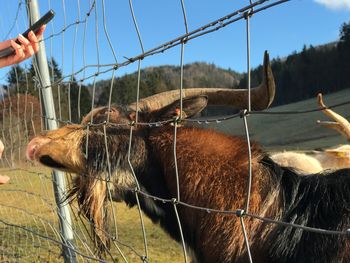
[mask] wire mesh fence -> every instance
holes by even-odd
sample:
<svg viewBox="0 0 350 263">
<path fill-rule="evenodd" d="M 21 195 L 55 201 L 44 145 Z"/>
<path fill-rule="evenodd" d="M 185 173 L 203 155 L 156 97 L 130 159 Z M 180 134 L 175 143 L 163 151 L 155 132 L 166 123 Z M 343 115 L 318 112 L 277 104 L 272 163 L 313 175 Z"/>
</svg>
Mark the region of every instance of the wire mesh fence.
<svg viewBox="0 0 350 263">
<path fill-rule="evenodd" d="M 11 183 L 0 188 L 0 261 L 7 262 L 190 262 L 189 251 L 183 232 L 189 229 L 184 229 L 179 215 L 184 207 L 210 214 L 221 214 L 239 218 L 244 245 L 247 261 L 254 262 L 249 243 L 251 218 L 267 223 L 278 224 L 323 234 L 347 235 L 348 231 L 320 229 L 263 217 L 250 212 L 251 189 L 253 181 L 251 148 L 248 120 L 251 116 L 264 118 L 264 115 L 310 113 L 320 109 L 277 112 L 259 112 L 251 110 L 251 98 L 248 92 L 248 109 L 237 114 L 214 118 L 188 119 L 188 124 L 209 125 L 213 123 L 218 126 L 233 119 L 238 119 L 243 125 L 242 134 L 246 137 L 249 158 L 247 180 L 247 189 L 243 189 L 244 206 L 227 210 L 183 202 L 180 190 L 181 183 L 178 169 L 177 134 L 182 124 L 184 83 L 186 47 L 194 40 L 204 41 L 203 37 L 221 30 L 241 20 L 245 29 L 248 80 L 247 89 L 250 89 L 250 21 L 255 15 L 288 1 L 279 0 L 242 1 L 242 7 L 236 11 L 228 11 L 226 15 L 192 29 L 189 25 L 185 1 L 179 0 L 179 16 L 184 27 L 178 35 L 169 35 L 163 42 L 147 48 L 142 37 L 141 17 L 135 13 L 133 1 L 129 0 L 123 8 L 130 13 L 130 20 L 125 22 L 136 33 L 130 44 L 132 52 L 123 57 L 118 52 L 118 38 L 122 34 L 115 28 L 124 24 L 114 25 L 108 17 L 111 3 L 103 0 L 78 1 L 39 1 L 42 14 L 46 8 L 56 10 L 56 17 L 47 27 L 44 40 L 46 47 L 50 84 L 44 81 L 42 68 L 35 57 L 31 63 L 13 67 L 5 77 L 8 83 L 2 89 L 1 116 L 1 139 L 5 144 L 1 173 L 11 177 Z M 50 170 L 26 161 L 26 148 L 31 138 L 50 128 L 51 121 L 59 128 L 67 124 L 78 124 L 82 121 L 87 134 L 98 128 L 102 135 L 106 152 L 106 172 L 93 180 L 92 187 L 106 192 L 106 205 L 100 205 L 98 209 L 109 212 L 111 220 L 108 232 L 94 221 L 86 218 L 87 213 L 83 206 L 85 201 L 73 200 L 69 205 L 70 220 L 59 210 L 71 200 Z M 173 130 L 172 158 L 176 184 L 176 194 L 170 198 L 150 194 L 139 184 L 135 170 L 133 142 L 139 126 L 155 127 L 168 126 Z M 145 91 L 141 86 L 144 76 L 143 65 L 154 56 L 161 56 L 177 48 L 179 65 L 178 84 L 175 88 L 179 90 L 179 115 L 169 119 L 144 123 L 140 120 L 139 99 L 164 90 Z M 115 155 L 110 150 L 107 133 L 114 127 L 123 127 L 128 135 L 126 154 L 128 174 L 135 182 L 134 188 L 128 189 L 132 194 L 137 208 L 130 211 L 123 203 L 111 201 L 115 198 L 114 180 L 109 155 Z M 147 218 L 142 211 L 146 199 L 168 204 L 172 207 L 174 228 L 179 229 L 178 243 L 172 240 Z M 28 26 L 28 17 L 31 13 L 30 5 L 32 1 L 18 1 L 10 4 L 17 5 L 10 28 L 3 28 L 5 39 Z M 134 121 L 127 123 L 113 123 L 112 104 L 137 102 Z M 97 124 L 92 115 L 83 120 L 86 114 L 102 105 L 107 105 L 107 120 Z M 125 67 L 136 71 L 135 78 L 128 83 L 116 82 L 121 73 L 125 73 Z M 43 92 L 48 89 L 52 90 L 54 115 L 49 115 L 44 100 L 48 100 Z M 89 140 L 95 139 L 87 135 L 85 139 L 86 147 L 84 158 L 89 159 Z M 64 177 L 71 188 L 75 175 L 65 173 Z M 58 188 L 65 196 L 56 196 Z M 65 225 L 70 230 L 68 234 L 63 231 Z M 98 246 L 102 246 L 104 253 L 99 253 Z M 81 193 L 77 197 L 91 198 Z M 121 94 L 122 89 L 131 91 Z M 89 175 L 79 174 L 83 179 Z M 348 104 L 343 102 L 335 107 Z M 102 236 L 107 240 L 101 243 Z"/>
</svg>

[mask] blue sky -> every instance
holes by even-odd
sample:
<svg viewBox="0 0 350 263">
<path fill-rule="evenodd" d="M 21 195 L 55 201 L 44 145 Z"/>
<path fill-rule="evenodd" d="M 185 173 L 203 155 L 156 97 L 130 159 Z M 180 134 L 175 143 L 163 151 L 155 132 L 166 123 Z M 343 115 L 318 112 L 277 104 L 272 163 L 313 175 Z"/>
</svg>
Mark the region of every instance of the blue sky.
<svg viewBox="0 0 350 263">
<path fill-rule="evenodd" d="M 292 0 L 283 4 L 254 15 L 251 19 L 251 63 L 253 68 L 261 63 L 264 50 L 268 50 L 272 58 L 286 56 L 294 51 L 300 51 L 304 45 L 319 45 L 337 40 L 341 24 L 350 20 L 350 0 Z M 71 27 L 63 33 L 53 37 L 46 41 L 47 54 L 54 57 L 66 75 L 81 68 L 84 64 L 85 53 L 85 65 L 114 63 L 115 61 L 104 31 L 102 0 L 97 0 L 97 19 L 94 12 L 88 17 L 86 40 L 83 41 L 84 24 Z M 184 62 L 189 63 L 197 61 L 212 63 L 224 68 L 229 68 L 241 72 L 246 71 L 246 44 L 245 21 L 241 20 L 215 32 L 190 41 L 185 45 L 184 54 Z M 134 0 L 133 5 L 145 51 L 184 34 L 185 30 L 181 8 L 181 1 L 159 0 L 148 1 Z M 106 27 L 119 63 L 128 58 L 141 54 L 141 50 L 130 12 L 129 0 L 105 0 Z M 249 0 L 194 0 L 188 1 L 184 0 L 189 31 L 196 29 L 201 26 L 226 15 L 249 4 Z M 45 37 L 61 31 L 64 26 L 79 20 L 78 4 L 80 8 L 80 20 L 84 18 L 92 1 L 84 0 L 38 0 L 41 14 L 45 13 L 50 7 L 55 10 L 56 16 L 45 32 Z M 3 41 L 13 24 L 15 25 L 10 33 L 10 37 L 15 37 L 18 32 L 23 32 L 26 28 L 26 15 L 24 5 L 22 4 L 16 21 L 16 13 L 19 2 L 0 0 L 2 7 L 0 11 L 0 36 Z M 179 66 L 181 50 L 179 46 L 160 54 L 146 58 L 142 62 L 142 67 L 154 66 L 167 64 Z M 137 62 L 117 70 L 117 76 L 137 70 Z M 7 69 L 0 70 L 0 83 L 4 82 Z M 85 71 L 85 76 L 92 74 L 98 70 L 94 68 Z M 111 73 L 107 73 L 98 77 L 105 80 L 111 77 Z M 99 30 L 96 35 L 96 22 Z M 82 72 L 77 78 L 84 77 Z"/>
</svg>

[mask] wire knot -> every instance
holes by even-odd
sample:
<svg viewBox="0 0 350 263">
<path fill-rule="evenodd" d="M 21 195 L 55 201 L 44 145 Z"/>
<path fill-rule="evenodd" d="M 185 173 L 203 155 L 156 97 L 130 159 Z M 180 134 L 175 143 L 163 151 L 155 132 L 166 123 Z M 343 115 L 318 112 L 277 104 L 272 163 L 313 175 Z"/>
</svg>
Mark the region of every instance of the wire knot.
<svg viewBox="0 0 350 263">
<path fill-rule="evenodd" d="M 173 119 L 174 123 L 172 124 L 176 125 L 181 123 L 184 117 L 185 118 L 186 118 L 186 114 L 183 110 L 182 113 L 180 108 L 176 108 L 174 113 L 174 117 Z"/>
<path fill-rule="evenodd" d="M 249 11 L 244 12 L 243 16 L 245 20 L 246 18 L 246 20 L 251 17 L 252 17 L 253 13 L 253 10 L 251 9 L 247 10 Z"/>
<path fill-rule="evenodd" d="M 236 212 L 236 216 L 238 217 L 242 217 L 246 215 L 244 210 L 242 209 L 238 209 Z"/>
<path fill-rule="evenodd" d="M 243 118 L 249 115 L 249 113 L 247 109 L 244 109 L 240 111 L 239 114 L 240 118 Z"/>
<path fill-rule="evenodd" d="M 133 58 L 129 58 L 125 56 L 123 56 L 128 62 L 132 63 L 136 60 Z"/>
<path fill-rule="evenodd" d="M 175 116 L 173 120 L 173 124 L 174 126 L 180 124 L 182 120 L 181 120 L 180 116 Z"/>
</svg>

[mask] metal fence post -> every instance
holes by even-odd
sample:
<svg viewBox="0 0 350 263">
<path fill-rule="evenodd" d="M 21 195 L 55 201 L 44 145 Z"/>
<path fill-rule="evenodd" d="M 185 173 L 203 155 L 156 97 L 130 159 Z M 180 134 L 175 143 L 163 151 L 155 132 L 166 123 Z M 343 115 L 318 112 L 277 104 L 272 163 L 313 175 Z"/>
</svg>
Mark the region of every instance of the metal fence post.
<svg viewBox="0 0 350 263">
<path fill-rule="evenodd" d="M 65 173 L 54 170 L 52 173 L 53 185 L 57 207 L 57 211 L 60 224 L 61 236 L 63 245 L 62 246 L 64 261 L 66 263 L 76 263 L 76 255 L 74 251 L 74 239 L 71 219 L 69 207 L 67 203 L 61 201 L 64 200 L 66 185 L 64 174 Z M 36 60 L 39 72 L 39 78 L 41 89 L 40 88 L 42 99 L 43 107 L 45 111 L 47 119 L 47 125 L 50 130 L 58 128 L 57 124 L 55 111 L 48 65 L 44 41 L 41 41 L 39 51 L 36 55 Z M 40 15 L 37 0 L 26 0 L 29 21 L 31 24 L 39 19 Z"/>
</svg>

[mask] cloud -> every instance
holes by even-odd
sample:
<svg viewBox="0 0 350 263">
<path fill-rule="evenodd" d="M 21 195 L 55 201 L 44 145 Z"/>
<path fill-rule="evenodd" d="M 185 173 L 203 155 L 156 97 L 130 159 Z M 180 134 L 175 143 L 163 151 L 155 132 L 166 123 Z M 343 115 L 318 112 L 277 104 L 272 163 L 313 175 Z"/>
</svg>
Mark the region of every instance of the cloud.
<svg viewBox="0 0 350 263">
<path fill-rule="evenodd" d="M 328 8 L 335 10 L 340 10 L 345 8 L 346 9 L 350 10 L 350 0 L 314 0 L 315 2 L 323 5 L 327 7 Z"/>
</svg>

